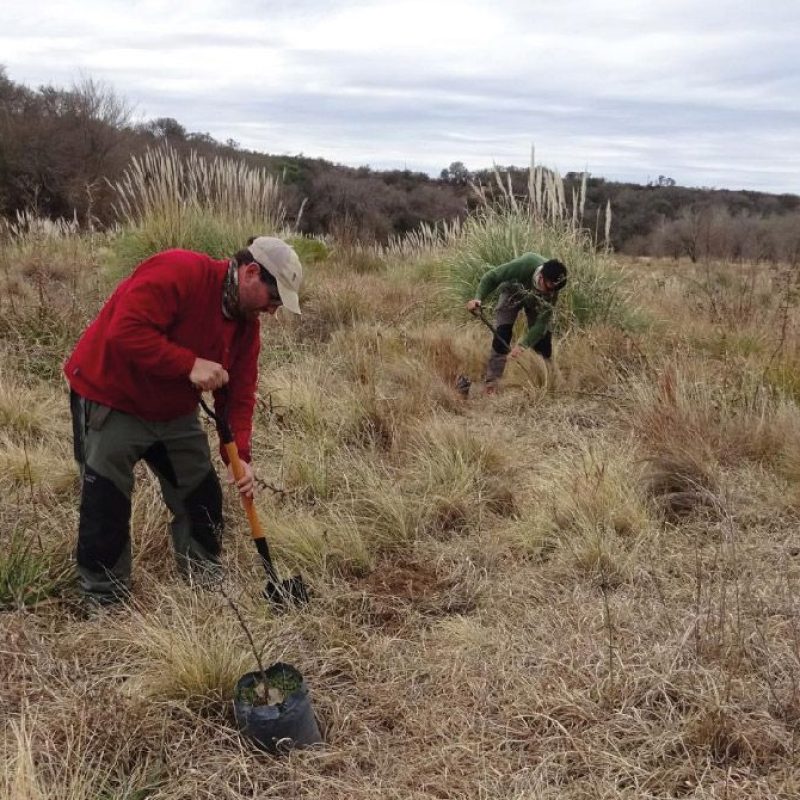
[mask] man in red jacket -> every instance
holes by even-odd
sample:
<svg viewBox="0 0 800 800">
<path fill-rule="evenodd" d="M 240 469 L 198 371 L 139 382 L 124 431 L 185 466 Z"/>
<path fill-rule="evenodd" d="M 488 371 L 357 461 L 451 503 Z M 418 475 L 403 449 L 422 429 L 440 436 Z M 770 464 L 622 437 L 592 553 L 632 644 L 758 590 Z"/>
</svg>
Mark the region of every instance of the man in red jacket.
<svg viewBox="0 0 800 800">
<path fill-rule="evenodd" d="M 302 281 L 302 267 L 293 249 L 278 238 L 256 237 L 229 261 L 186 250 L 168 250 L 143 261 L 117 288 L 83 334 L 63 368 L 71 389 L 75 454 L 83 476 L 76 558 L 82 589 L 101 604 L 125 598 L 130 590 L 131 546 L 129 529 L 134 466 L 142 458 L 156 475 L 173 518 L 172 535 L 178 565 L 184 573 L 195 567 L 217 573 L 223 524 L 221 488 L 211 461 L 208 441 L 196 414 L 201 391 L 213 391 L 216 411 L 228 417 L 246 472 L 237 485 L 242 494 L 253 495 L 250 445 L 260 343 L 259 313 L 274 313 L 280 305 L 299 315 L 298 290 Z"/>
</svg>

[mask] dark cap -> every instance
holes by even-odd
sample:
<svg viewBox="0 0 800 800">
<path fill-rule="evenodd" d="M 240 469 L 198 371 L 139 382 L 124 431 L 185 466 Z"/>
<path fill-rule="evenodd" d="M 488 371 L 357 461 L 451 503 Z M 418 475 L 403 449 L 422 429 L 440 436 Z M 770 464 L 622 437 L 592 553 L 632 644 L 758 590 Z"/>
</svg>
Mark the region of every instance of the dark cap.
<svg viewBox="0 0 800 800">
<path fill-rule="evenodd" d="M 563 288 L 567 282 L 567 269 L 563 263 L 555 259 L 551 259 L 543 263 L 541 269 L 542 277 L 552 284 L 559 290 Z"/>
</svg>

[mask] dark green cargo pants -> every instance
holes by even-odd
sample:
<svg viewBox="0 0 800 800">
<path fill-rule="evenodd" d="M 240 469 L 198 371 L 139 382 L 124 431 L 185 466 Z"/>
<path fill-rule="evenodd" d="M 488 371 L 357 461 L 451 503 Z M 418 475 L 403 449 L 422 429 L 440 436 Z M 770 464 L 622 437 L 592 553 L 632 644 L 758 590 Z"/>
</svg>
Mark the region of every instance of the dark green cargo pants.
<svg viewBox="0 0 800 800">
<path fill-rule="evenodd" d="M 128 594 L 131 580 L 131 545 L 130 532 L 131 498 L 134 483 L 133 470 L 138 461 L 144 460 L 158 478 L 165 501 L 173 516 L 171 528 L 176 559 L 180 570 L 204 581 L 218 572 L 223 524 L 221 487 L 211 463 L 208 440 L 195 413 L 165 422 L 149 422 L 71 394 L 75 456 L 81 468 L 82 488 L 76 561 L 83 591 L 101 602 L 112 601 Z"/>
<path fill-rule="evenodd" d="M 516 292 L 503 290 L 499 296 L 495 311 L 495 328 L 497 333 L 493 338 L 485 376 L 485 384 L 494 386 L 504 374 L 512 337 L 514 324 L 520 311 L 524 310 L 529 328 L 535 325 L 537 314 L 517 299 Z M 552 355 L 552 336 L 548 330 L 541 339 L 534 345 L 533 350 L 546 359 L 550 359 Z"/>
</svg>

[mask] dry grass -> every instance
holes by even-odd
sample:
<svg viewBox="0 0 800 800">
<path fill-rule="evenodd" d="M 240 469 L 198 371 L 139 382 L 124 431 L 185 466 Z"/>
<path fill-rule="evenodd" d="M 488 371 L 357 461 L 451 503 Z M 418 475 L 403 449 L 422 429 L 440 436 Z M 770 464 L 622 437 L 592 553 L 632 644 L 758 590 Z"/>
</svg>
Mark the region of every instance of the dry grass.
<svg viewBox="0 0 800 800">
<path fill-rule="evenodd" d="M 403 489 L 411 496 L 419 500 L 428 533 L 435 535 L 450 535 L 463 532 L 481 524 L 485 516 L 493 514 L 508 515 L 514 510 L 515 504 L 512 483 L 512 468 L 500 442 L 490 433 L 472 431 L 462 421 L 435 417 L 422 427 L 416 430 L 404 456 L 405 463 Z"/>
<path fill-rule="evenodd" d="M 654 526 L 644 497 L 640 495 L 637 474 L 641 471 L 631 441 L 622 447 L 600 440 L 578 450 L 540 459 L 539 469 L 547 478 L 539 478 L 517 518 L 504 532 L 515 552 L 552 564 L 554 569 L 571 578 L 586 578 L 615 586 L 631 578 L 639 545 L 654 535 Z"/>
<path fill-rule="evenodd" d="M 35 390 L 22 385 L 5 380 L 0 375 L 0 425 L 6 434 L 18 440 L 26 440 L 32 437 L 41 438 L 48 432 L 54 419 L 58 418 L 63 410 L 52 393 Z"/>
<path fill-rule="evenodd" d="M 10 723 L 6 728 L 2 752 L 2 767 L 0 781 L 2 796 L 11 800 L 47 800 L 52 797 L 67 800 L 95 800 L 99 797 L 138 798 L 147 796 L 158 784 L 151 779 L 156 769 L 146 758 L 138 763 L 131 763 L 128 753 L 109 754 L 108 740 L 103 731 L 92 730 L 85 720 L 75 719 L 62 740 L 42 740 L 41 734 L 47 723 L 34 713 L 29 713 Z M 133 736 L 140 732 L 128 731 Z"/>
<path fill-rule="evenodd" d="M 221 606 L 220 596 L 202 591 L 192 592 L 178 590 L 168 594 L 156 588 L 158 605 L 140 609 L 133 609 L 121 619 L 111 620 L 103 635 L 103 645 L 124 655 L 127 667 L 126 691 L 133 697 L 146 698 L 156 701 L 173 701 L 194 709 L 217 705 L 223 701 L 232 699 L 235 683 L 254 660 L 236 627 L 235 617 Z"/>
<path fill-rule="evenodd" d="M 228 257 L 243 247 L 250 236 L 282 231 L 285 214 L 279 180 L 264 169 L 249 166 L 244 161 L 217 157 L 208 159 L 193 151 L 184 157 L 167 144 L 147 150 L 142 156 L 134 156 L 122 178 L 115 186 L 117 216 L 127 227 L 125 234 L 117 243 L 117 250 L 128 268 L 155 252 L 175 247 L 200 250 L 216 257 Z"/>
<path fill-rule="evenodd" d="M 425 800 L 488 798 L 792 798 L 800 792 L 797 746 L 800 717 L 799 600 L 800 418 L 788 377 L 775 378 L 798 352 L 796 309 L 788 309 L 784 340 L 755 314 L 722 341 L 719 309 L 746 307 L 742 281 L 713 281 L 715 305 L 665 264 L 637 271 L 634 295 L 657 325 L 635 336 L 603 323 L 572 331 L 557 341 L 557 372 L 537 378 L 511 374 L 495 398 L 460 398 L 452 389 L 458 373 L 479 379 L 491 337 L 476 323 L 440 306 L 435 271 L 395 263 L 400 254 L 435 259 L 442 243 L 432 237 L 380 253 L 381 269 L 371 269 L 366 254 L 349 270 L 346 252 L 317 267 L 300 327 L 266 325 L 254 451 L 262 486 L 256 503 L 283 574 L 301 570 L 315 592 L 309 608 L 275 616 L 259 597 L 264 580 L 237 497 L 226 490 L 226 589 L 238 605 L 267 661 L 290 660 L 307 676 L 326 746 L 276 759 L 253 751 L 236 733 L 229 701 L 235 678 L 255 665 L 244 635 L 221 594 L 187 588 L 176 575 L 158 484 L 141 470 L 133 505 L 134 604 L 117 612 L 81 613 L 73 587 L 53 580 L 72 546 L 78 506 L 60 378 L 22 368 L 28 356 L 42 352 L 40 300 L 35 293 L 14 295 L 19 326 L 4 330 L 0 399 L 4 436 L 0 446 L 0 576 L 13 591 L 0 627 L 0 705 L 5 721 L 0 754 L 0 795 L 11 800 L 125 798 L 313 798 Z M 98 274 L 89 268 L 79 277 L 92 286 Z M 764 319 L 780 320 L 779 303 Z"/>
<path fill-rule="evenodd" d="M 27 446 L 0 437 L 0 485 L 8 491 L 24 492 L 38 490 L 60 494 L 70 493 L 74 488 L 77 476 L 77 468 L 72 458 L 71 450 L 63 445 L 56 447 L 51 444 L 38 444 Z"/>
</svg>

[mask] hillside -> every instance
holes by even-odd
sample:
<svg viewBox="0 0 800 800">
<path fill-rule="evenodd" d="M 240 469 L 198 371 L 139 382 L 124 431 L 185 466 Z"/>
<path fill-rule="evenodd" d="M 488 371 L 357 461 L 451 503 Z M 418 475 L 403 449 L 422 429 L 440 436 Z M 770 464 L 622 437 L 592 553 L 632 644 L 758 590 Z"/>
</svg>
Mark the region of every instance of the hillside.
<svg viewBox="0 0 800 800">
<path fill-rule="evenodd" d="M 244 150 L 234 141 L 218 142 L 206 133 L 189 131 L 176 119 L 165 117 L 133 125 L 130 106 L 108 88 L 89 80 L 69 89 L 46 86 L 35 90 L 10 80 L 0 66 L 0 215 L 9 218 L 23 211 L 49 217 L 77 218 L 84 227 L 111 225 L 116 219 L 111 185 L 118 181 L 133 157 L 139 157 L 149 148 L 166 145 L 184 154 L 194 151 L 205 157 L 224 157 L 268 170 L 285 184 L 288 215 L 302 233 L 383 242 L 416 229 L 421 223 L 432 225 L 463 217 L 477 205 L 470 183 L 496 188 L 492 168 L 470 169 L 456 160 L 435 177 L 412 171 L 380 171 L 366 166 L 354 168 L 303 155 L 278 156 Z M 607 205 L 610 201 L 613 215 L 609 242 L 616 251 L 637 255 L 686 256 L 695 260 L 707 257 L 795 263 L 800 259 L 800 197 L 755 192 L 683 188 L 663 174 L 646 186 L 612 181 L 590 175 L 582 221 L 601 243 Z M 504 169 L 520 197 L 527 192 L 527 168 L 511 167 Z M 580 174 L 566 174 L 567 193 L 580 186 Z"/>
</svg>

